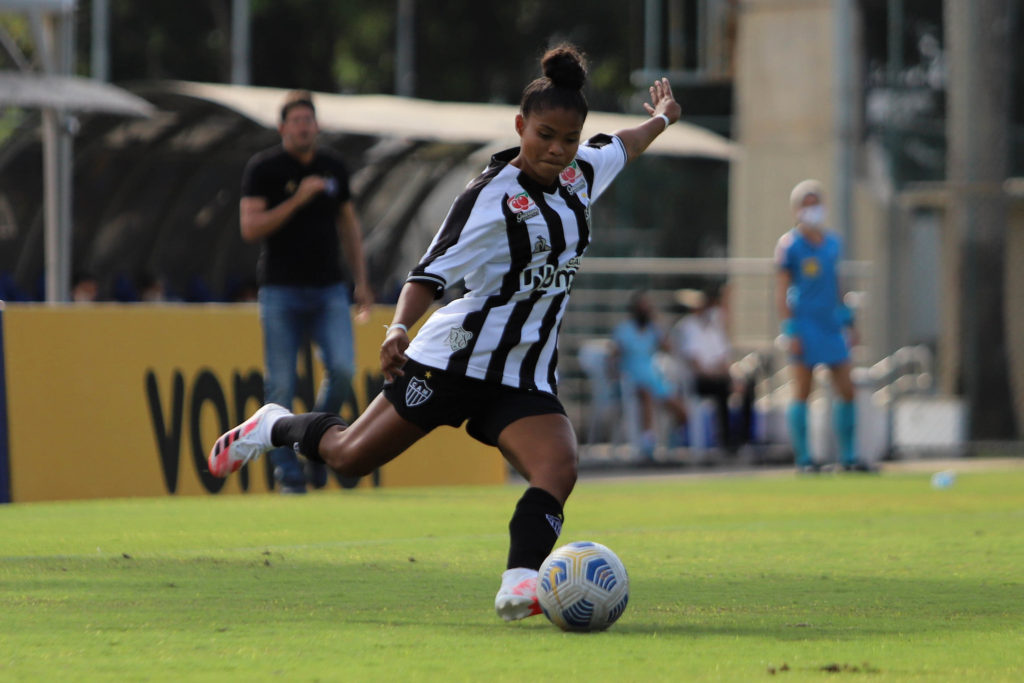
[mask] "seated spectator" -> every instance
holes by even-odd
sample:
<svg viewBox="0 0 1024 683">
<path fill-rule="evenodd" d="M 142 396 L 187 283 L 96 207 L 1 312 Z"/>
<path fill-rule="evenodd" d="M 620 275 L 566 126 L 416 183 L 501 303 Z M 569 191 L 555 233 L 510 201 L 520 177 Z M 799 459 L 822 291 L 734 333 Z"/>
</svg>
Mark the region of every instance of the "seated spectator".
<svg viewBox="0 0 1024 683">
<path fill-rule="evenodd" d="M 655 320 L 656 312 L 646 293 L 641 291 L 634 294 L 630 302 L 628 319 L 621 322 L 614 330 L 613 337 L 620 372 L 630 380 L 635 389 L 640 408 L 642 425 L 641 448 L 645 455 L 652 456 L 657 442 L 654 427 L 654 411 L 656 403 L 668 408 L 679 426 L 685 425 L 687 418 L 685 406 L 656 362 L 656 354 L 660 351 L 669 351 L 667 339 Z"/>
<path fill-rule="evenodd" d="M 698 396 L 713 398 L 717 411 L 717 442 L 732 451 L 751 441 L 751 424 L 754 393 L 753 378 L 735 378 L 731 372 L 733 351 L 728 332 L 726 311 L 723 305 L 721 288 L 711 287 L 704 291 L 691 289 L 681 290 L 676 294 L 676 302 L 689 311 L 674 326 L 670 335 L 674 354 L 685 366 L 692 380 L 692 388 Z M 735 431 L 730 428 L 730 398 L 733 394 L 740 397 L 742 408 L 740 428 Z"/>
<path fill-rule="evenodd" d="M 80 272 L 75 275 L 71 289 L 71 300 L 76 303 L 85 303 L 94 302 L 99 299 L 99 284 L 95 276 L 88 272 Z"/>
</svg>

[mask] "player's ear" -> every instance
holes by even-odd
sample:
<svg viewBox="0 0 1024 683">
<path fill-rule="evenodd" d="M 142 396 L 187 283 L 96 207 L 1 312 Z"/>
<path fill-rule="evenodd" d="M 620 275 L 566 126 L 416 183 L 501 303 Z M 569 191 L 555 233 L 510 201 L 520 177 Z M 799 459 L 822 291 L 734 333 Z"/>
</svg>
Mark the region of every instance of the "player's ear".
<svg viewBox="0 0 1024 683">
<path fill-rule="evenodd" d="M 515 128 L 518 135 L 522 137 L 525 127 L 525 120 L 522 114 L 517 114 L 515 118 Z"/>
</svg>

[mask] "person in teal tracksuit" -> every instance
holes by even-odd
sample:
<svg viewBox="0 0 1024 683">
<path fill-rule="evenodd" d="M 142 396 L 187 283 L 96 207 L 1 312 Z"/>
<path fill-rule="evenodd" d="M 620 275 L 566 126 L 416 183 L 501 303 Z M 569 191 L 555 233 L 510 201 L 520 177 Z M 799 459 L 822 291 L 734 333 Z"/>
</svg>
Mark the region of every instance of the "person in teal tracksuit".
<svg viewBox="0 0 1024 683">
<path fill-rule="evenodd" d="M 838 272 L 843 246 L 838 235 L 825 228 L 826 209 L 823 185 L 817 180 L 805 180 L 794 187 L 790 199 L 797 224 L 779 239 L 774 253 L 777 270 L 776 302 L 782 324 L 782 333 L 788 340 L 794 386 L 793 399 L 787 410 L 787 420 L 795 453 L 796 465 L 802 471 L 817 471 L 819 467 L 810 451 L 808 439 L 807 401 L 813 386 L 813 368 L 820 364 L 828 365 L 835 396 L 833 421 L 839 445 L 839 464 L 845 470 L 866 470 L 870 468 L 857 457 L 855 441 L 856 418 L 849 347 L 855 340 L 853 311 L 843 303 Z"/>
</svg>

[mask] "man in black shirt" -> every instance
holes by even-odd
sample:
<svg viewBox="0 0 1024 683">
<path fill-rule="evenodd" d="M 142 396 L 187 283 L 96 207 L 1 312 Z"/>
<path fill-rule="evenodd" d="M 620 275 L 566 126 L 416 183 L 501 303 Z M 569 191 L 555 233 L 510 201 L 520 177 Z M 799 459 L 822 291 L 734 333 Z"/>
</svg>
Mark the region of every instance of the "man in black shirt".
<svg viewBox="0 0 1024 683">
<path fill-rule="evenodd" d="M 295 392 L 297 353 L 307 338 L 316 343 L 327 374 L 313 410 L 337 413 L 351 388 L 354 359 L 349 287 L 340 259 L 344 254 L 352 277 L 354 301 L 365 311 L 374 301 L 367 280 L 360 225 L 352 201 L 347 170 L 341 159 L 331 150 L 317 146 L 318 127 L 312 96 L 308 91 L 294 91 L 288 94 L 281 110 L 279 129 L 281 144 L 254 155 L 243 172 L 240 223 L 243 240 L 262 243 L 259 264 L 259 302 L 265 354 L 265 401 L 291 407 Z M 271 452 L 275 477 L 285 493 L 301 493 L 306 491 L 306 475 L 293 449 L 285 447 Z M 318 487 L 326 484 L 326 469 L 321 466 L 314 468 L 310 482 Z"/>
</svg>

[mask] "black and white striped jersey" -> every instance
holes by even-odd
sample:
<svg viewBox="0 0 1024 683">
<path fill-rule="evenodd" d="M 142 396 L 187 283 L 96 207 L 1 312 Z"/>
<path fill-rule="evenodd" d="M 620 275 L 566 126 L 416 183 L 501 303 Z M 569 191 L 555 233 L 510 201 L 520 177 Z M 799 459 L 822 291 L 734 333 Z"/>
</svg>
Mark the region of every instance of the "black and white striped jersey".
<svg viewBox="0 0 1024 683">
<path fill-rule="evenodd" d="M 412 341 L 406 355 L 421 363 L 470 377 L 516 387 L 556 393 L 557 337 L 575 275 L 590 240 L 590 204 L 602 194 L 627 161 L 624 145 L 616 136 L 597 135 L 580 146 L 574 162 L 562 171 L 556 184 L 544 188 L 509 163 L 518 153 L 518 148 L 495 154 L 485 171 L 457 197 L 422 261 L 411 271 L 407 280 L 435 286 L 438 295 L 464 277 L 467 293 L 433 313 Z"/>
</svg>

